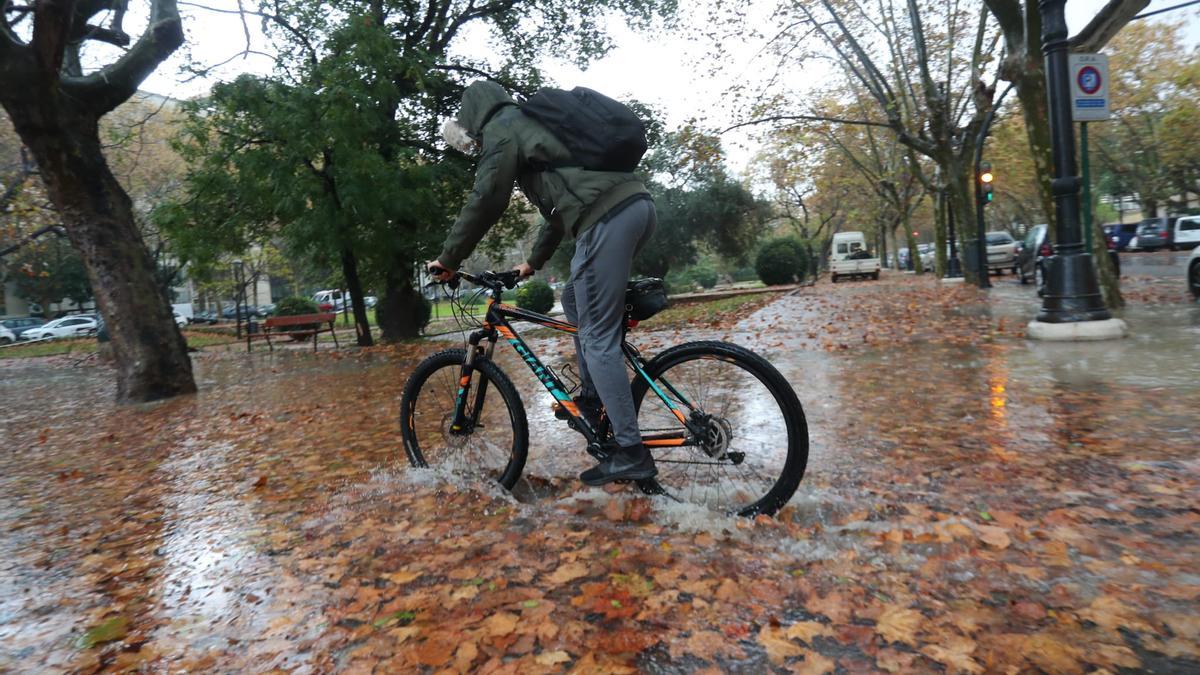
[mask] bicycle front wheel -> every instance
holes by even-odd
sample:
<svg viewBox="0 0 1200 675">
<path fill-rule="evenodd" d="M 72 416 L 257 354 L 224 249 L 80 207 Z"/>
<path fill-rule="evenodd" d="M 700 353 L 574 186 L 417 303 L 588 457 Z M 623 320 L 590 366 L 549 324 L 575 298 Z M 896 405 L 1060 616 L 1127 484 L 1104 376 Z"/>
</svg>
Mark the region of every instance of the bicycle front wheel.
<svg viewBox="0 0 1200 675">
<path fill-rule="evenodd" d="M 791 498 L 804 475 L 808 453 L 808 433 L 804 411 L 790 383 L 766 360 L 741 346 L 719 342 L 694 342 L 671 348 L 652 359 L 644 369 L 654 384 L 653 390 L 642 375 L 635 373 L 632 392 L 642 434 L 646 439 L 680 437 L 687 433 L 676 411 L 702 432 L 685 445 L 656 445 L 654 440 L 646 440 L 659 470 L 657 480 L 669 497 L 722 512 L 747 516 L 773 514 Z"/>
<path fill-rule="evenodd" d="M 527 418 L 517 390 L 496 364 L 484 358 L 476 359 L 472 376 L 468 382 L 460 383 L 460 376 L 466 353 L 464 349 L 451 349 L 430 356 L 417 366 L 405 386 L 401 401 L 401 430 L 407 456 L 412 466 L 440 468 L 459 475 L 482 475 L 497 482 L 506 489 L 511 489 L 520 476 L 527 458 L 528 442 Z M 459 391 L 464 385 L 467 405 L 465 417 L 469 422 L 464 428 L 454 429 L 452 423 Z"/>
</svg>

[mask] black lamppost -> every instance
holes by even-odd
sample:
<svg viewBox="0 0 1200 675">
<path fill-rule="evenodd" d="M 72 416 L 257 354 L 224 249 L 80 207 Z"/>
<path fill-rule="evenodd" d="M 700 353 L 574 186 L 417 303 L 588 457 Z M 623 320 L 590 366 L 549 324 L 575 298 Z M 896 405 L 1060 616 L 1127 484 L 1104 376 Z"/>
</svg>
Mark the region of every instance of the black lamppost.
<svg viewBox="0 0 1200 675">
<path fill-rule="evenodd" d="M 237 339 L 241 340 L 242 334 L 242 306 L 244 287 L 244 264 L 242 260 L 238 259 L 233 261 L 233 266 L 235 289 L 235 303 L 236 333 Z"/>
<path fill-rule="evenodd" d="M 1082 244 L 1080 220 L 1080 179 L 1076 174 L 1075 144 L 1069 84 L 1068 31 L 1065 19 L 1065 0 L 1040 0 L 1039 7 L 1042 19 L 1042 38 L 1048 87 L 1048 105 L 1054 167 L 1054 178 L 1051 185 L 1056 205 L 1056 238 L 1053 255 L 1044 261 L 1045 289 L 1042 308 L 1036 321 L 1047 323 L 1069 323 L 1111 319 L 1111 315 L 1103 301 L 1091 255 Z"/>
</svg>

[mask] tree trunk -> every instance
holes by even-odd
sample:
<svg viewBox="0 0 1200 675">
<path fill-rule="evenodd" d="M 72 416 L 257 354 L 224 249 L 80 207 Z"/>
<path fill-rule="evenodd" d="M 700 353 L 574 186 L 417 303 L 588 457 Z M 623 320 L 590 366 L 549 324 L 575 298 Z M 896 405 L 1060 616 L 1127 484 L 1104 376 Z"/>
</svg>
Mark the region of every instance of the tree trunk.
<svg viewBox="0 0 1200 675">
<path fill-rule="evenodd" d="M 1048 235 L 1053 242 L 1055 210 L 1053 194 L 1051 188 L 1050 179 L 1053 175 L 1052 153 L 1043 58 L 1040 52 L 1026 58 L 1027 68 L 1017 84 L 1017 95 L 1021 105 L 1031 156 L 1035 165 L 1035 175 L 1046 179 L 1037 181 L 1041 206 L 1048 228 Z M 1026 223 L 1031 226 L 1036 223 Z"/>
<path fill-rule="evenodd" d="M 350 295 L 355 321 L 357 344 L 364 347 L 373 345 L 369 322 L 367 318 L 362 286 L 358 271 L 357 261 L 353 252 L 347 247 L 342 250 L 341 258 L 342 270 L 346 285 Z"/>
<path fill-rule="evenodd" d="M 956 163 L 950 167 L 948 184 L 950 201 L 949 208 L 954 210 L 959 235 L 957 244 L 962 247 L 962 265 L 965 282 L 973 284 L 979 283 L 977 259 L 968 262 L 966 258 L 967 247 L 965 245 L 968 240 L 978 240 L 978 226 L 975 207 L 975 197 L 971 188 L 972 178 L 968 180 L 968 174 Z M 939 248 L 940 261 L 944 261 L 945 249 Z M 985 242 L 976 241 L 976 246 L 984 246 Z M 938 245 L 944 248 L 944 243 Z M 985 268 L 982 273 L 987 273 Z"/>
<path fill-rule="evenodd" d="M 412 267 L 410 263 L 395 265 L 386 275 L 384 293 L 376 309 L 377 320 L 382 332 L 381 339 L 385 342 L 393 342 L 418 337 L 428 320 L 429 312 L 427 301 L 413 285 L 410 273 Z"/>
<path fill-rule="evenodd" d="M 170 306 L 156 282 L 153 262 L 134 221 L 130 199 L 112 174 L 101 151 L 97 118 L 85 113 L 75 113 L 51 91 L 40 100 L 30 105 L 6 106 L 15 128 L 38 162 L 47 191 L 65 225 L 69 239 L 82 256 L 100 310 L 110 335 L 118 374 L 118 400 L 122 402 L 150 401 L 196 391 L 185 340 L 174 322 Z"/>
</svg>

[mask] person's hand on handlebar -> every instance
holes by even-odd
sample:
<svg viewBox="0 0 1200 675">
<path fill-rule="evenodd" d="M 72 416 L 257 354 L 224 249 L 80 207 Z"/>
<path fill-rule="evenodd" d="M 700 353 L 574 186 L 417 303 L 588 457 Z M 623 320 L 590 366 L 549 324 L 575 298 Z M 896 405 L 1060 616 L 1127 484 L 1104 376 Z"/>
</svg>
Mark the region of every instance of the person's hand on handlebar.
<svg viewBox="0 0 1200 675">
<path fill-rule="evenodd" d="M 437 260 L 431 260 L 426 263 L 426 267 L 427 271 L 434 280 L 440 282 L 445 282 L 450 281 L 454 276 L 457 270 L 449 269 Z"/>
<path fill-rule="evenodd" d="M 518 272 L 520 281 L 526 279 L 534 275 L 535 271 L 529 263 L 522 263 L 513 268 L 513 271 Z"/>
</svg>

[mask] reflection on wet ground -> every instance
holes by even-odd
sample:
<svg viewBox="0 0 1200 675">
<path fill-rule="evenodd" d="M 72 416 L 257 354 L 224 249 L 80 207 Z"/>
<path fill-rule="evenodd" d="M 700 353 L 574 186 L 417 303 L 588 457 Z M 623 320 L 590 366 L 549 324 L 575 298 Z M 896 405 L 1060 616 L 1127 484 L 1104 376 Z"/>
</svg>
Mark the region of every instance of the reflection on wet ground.
<svg viewBox="0 0 1200 675">
<path fill-rule="evenodd" d="M 303 352 L 199 354 L 200 395 L 142 407 L 115 408 L 110 372 L 102 366 L 0 361 L 0 671 L 79 670 L 432 670 L 587 671 L 628 667 L 655 672 L 691 672 L 709 663 L 725 669 L 809 668 L 809 672 L 891 670 L 1195 671 L 1200 665 L 1197 481 L 1200 476 L 1200 307 L 1182 303 L 1133 306 L 1123 312 L 1134 336 L 1119 343 L 1056 345 L 1027 343 L 1020 332 L 1037 304 L 1031 289 L 1000 282 L 987 299 L 973 288 L 942 289 L 927 280 L 893 277 L 884 283 L 823 284 L 780 299 L 730 328 L 689 330 L 687 339 L 726 339 L 761 352 L 793 382 L 807 413 L 812 440 L 807 475 L 791 505 L 774 521 L 746 522 L 617 490 L 584 489 L 574 478 L 589 462 L 579 437 L 553 418 L 545 392 L 508 351 L 497 357 L 523 395 L 531 429 L 530 457 L 516 497 L 461 476 L 408 469 L 398 437 L 397 404 L 404 378 L 419 359 L 444 345 L 314 354 Z M 566 341 L 542 337 L 530 343 L 555 368 L 572 358 Z M 647 353 L 683 340 L 669 330 L 637 336 Z"/>
</svg>

